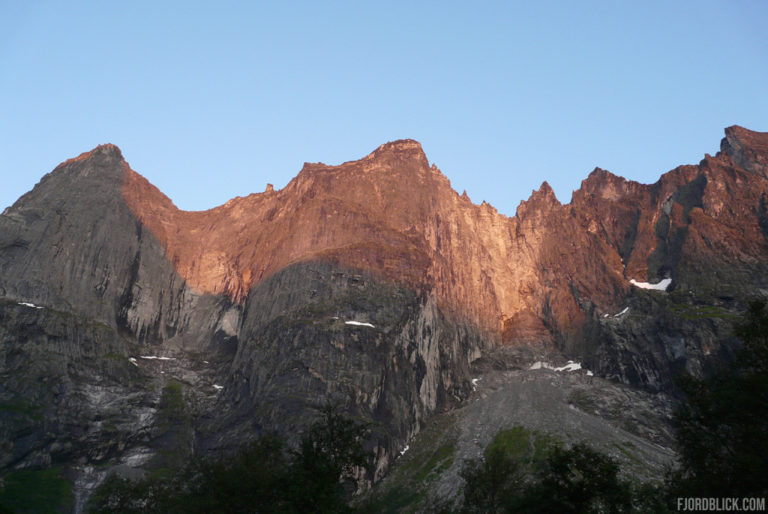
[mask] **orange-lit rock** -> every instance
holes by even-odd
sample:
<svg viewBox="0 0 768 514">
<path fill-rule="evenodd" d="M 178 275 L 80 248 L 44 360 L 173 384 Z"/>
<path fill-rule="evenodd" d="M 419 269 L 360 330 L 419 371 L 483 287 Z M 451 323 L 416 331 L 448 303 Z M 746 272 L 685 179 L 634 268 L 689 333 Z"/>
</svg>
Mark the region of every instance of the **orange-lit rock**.
<svg viewBox="0 0 768 514">
<path fill-rule="evenodd" d="M 574 194 L 571 204 L 561 205 L 546 182 L 517 208 L 516 217 L 506 217 L 487 204 L 476 205 L 452 189 L 449 180 L 427 159 L 417 141 L 405 140 L 384 144 L 365 158 L 335 166 L 308 163 L 285 188 L 237 198 L 208 211 L 183 212 L 149 182 L 125 166 L 124 197 L 135 215 L 161 241 L 177 271 L 195 289 L 243 301 L 253 285 L 291 264 L 304 261 L 322 260 L 363 269 L 435 295 L 443 309 L 477 323 L 508 342 L 545 338 L 555 333 L 565 336 L 583 326 L 586 310 L 616 312 L 630 288 L 628 279 L 655 280 L 675 273 L 676 266 L 691 252 L 709 252 L 719 260 L 766 259 L 766 241 L 759 224 L 761 200 L 768 192 L 765 168 L 768 135 L 736 127 L 727 129 L 722 152 L 696 166 L 681 166 L 663 175 L 657 183 L 648 186 L 627 180 L 600 169 L 595 169 Z"/>
</svg>

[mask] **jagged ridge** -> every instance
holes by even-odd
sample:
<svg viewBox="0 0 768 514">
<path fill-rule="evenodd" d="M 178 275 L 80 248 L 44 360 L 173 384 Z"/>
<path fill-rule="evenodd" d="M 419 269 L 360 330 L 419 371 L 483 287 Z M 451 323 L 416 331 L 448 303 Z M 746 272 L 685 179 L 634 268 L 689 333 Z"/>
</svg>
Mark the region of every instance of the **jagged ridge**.
<svg viewBox="0 0 768 514">
<path fill-rule="evenodd" d="M 263 430 L 275 429 L 294 434 L 311 419 L 312 408 L 326 396 L 343 400 L 349 411 L 382 424 L 372 479 L 380 478 L 393 458 L 431 414 L 469 396 L 472 374 L 495 349 L 511 357 L 512 366 L 526 367 L 545 352 L 579 360 L 596 375 L 658 391 L 670 391 L 675 374 L 683 370 L 698 374 L 729 353 L 729 319 L 746 296 L 768 293 L 768 205 L 765 166 L 768 135 L 730 127 L 717 155 L 668 172 L 652 185 L 637 184 L 596 168 L 566 206 L 559 203 L 546 182 L 509 218 L 456 193 L 414 140 L 387 143 L 363 159 L 334 166 L 308 163 L 284 189 L 237 198 L 206 212 L 184 212 L 128 166 L 117 147 L 106 144 L 63 163 L 0 216 L 0 403 L 4 469 L 64 464 L 76 477 L 81 500 L 109 469 L 152 469 L 169 465 L 162 458 L 179 448 L 201 452 L 232 448 Z M 157 395 L 171 384 L 181 388 L 186 417 L 180 428 L 163 421 L 163 403 Z M 673 280 L 669 292 L 634 289 L 628 279 L 654 282 L 664 276 Z M 173 360 L 131 362 L 129 358 L 161 354 Z"/>
<path fill-rule="evenodd" d="M 284 189 L 237 198 L 206 212 L 180 212 L 171 201 L 136 173 L 127 169 L 122 192 L 133 212 L 163 244 L 176 269 L 192 287 L 202 292 L 227 294 L 239 303 L 253 286 L 291 263 L 322 260 L 373 272 L 420 289 L 433 290 L 443 306 L 509 341 L 546 337 L 553 329 L 566 333 L 583 324 L 583 301 L 591 302 L 600 312 L 613 312 L 624 303 L 632 279 L 643 281 L 671 276 L 678 284 L 685 279 L 675 274 L 679 261 L 721 259 L 734 263 L 764 259 L 767 254 L 758 212 L 767 187 L 762 173 L 768 136 L 731 126 L 718 156 L 708 156 L 697 166 L 682 166 L 663 175 L 656 184 L 646 185 L 628 181 L 599 168 L 592 172 L 567 206 L 559 204 L 547 182 L 518 207 L 515 217 L 507 218 L 488 204 L 476 205 L 453 191 L 447 178 L 434 166 L 430 167 L 420 145 L 410 139 L 384 144 L 365 158 L 335 166 L 308 163 Z"/>
</svg>

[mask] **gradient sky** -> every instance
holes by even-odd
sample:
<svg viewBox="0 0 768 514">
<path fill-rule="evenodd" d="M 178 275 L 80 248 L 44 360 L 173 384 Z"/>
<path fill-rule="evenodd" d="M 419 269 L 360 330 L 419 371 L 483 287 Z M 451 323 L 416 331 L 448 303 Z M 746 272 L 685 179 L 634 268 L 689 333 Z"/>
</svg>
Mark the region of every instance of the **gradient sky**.
<svg viewBox="0 0 768 514">
<path fill-rule="evenodd" d="M 475 203 L 486 201 L 511 216 L 520 202 L 547 179 L 563 203 L 596 165 L 640 182 L 654 182 L 660 174 L 680 164 L 698 163 L 705 153 L 716 153 L 725 127 L 734 124 L 768 132 L 768 1 L 560 2 L 362 2 L 61 2 L 0 0 L 0 210 L 13 202 L 62 161 L 107 141 L 119 145 L 127 161 L 185 210 L 202 210 L 263 189 L 268 182 L 281 189 L 300 169 L 304 161 L 334 164 L 361 158 L 387 140 L 415 138 L 460 194 L 465 189 Z"/>
</svg>

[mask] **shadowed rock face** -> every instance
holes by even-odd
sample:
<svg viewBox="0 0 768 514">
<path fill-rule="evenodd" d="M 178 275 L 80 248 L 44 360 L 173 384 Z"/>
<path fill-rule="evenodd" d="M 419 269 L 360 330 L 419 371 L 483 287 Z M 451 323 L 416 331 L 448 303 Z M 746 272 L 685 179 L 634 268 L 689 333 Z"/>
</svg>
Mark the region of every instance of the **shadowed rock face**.
<svg viewBox="0 0 768 514">
<path fill-rule="evenodd" d="M 371 444 L 376 454 L 375 480 L 430 415 L 464 400 L 472 389 L 470 363 L 498 349 L 517 355 L 507 366 L 527 366 L 542 356 L 577 359 L 597 375 L 653 391 L 670 391 L 674 376 L 684 370 L 698 375 L 731 352 L 730 322 L 748 296 L 768 294 L 768 134 L 730 127 L 717 155 L 666 173 L 655 184 L 643 185 L 595 168 L 567 205 L 560 204 L 546 181 L 510 218 L 456 193 L 414 140 L 389 142 L 362 159 L 335 166 L 308 163 L 285 188 L 234 199 L 209 211 L 184 212 L 128 165 L 115 145 L 104 145 L 60 165 L 0 216 L 0 427 L 4 469 L 65 463 L 75 478 L 81 501 L 109 469 L 148 469 L 170 466 L 163 455 L 213 451 L 234 447 L 263 430 L 277 429 L 295 438 L 327 397 L 340 402 L 353 414 L 380 422 L 381 432 Z M 673 279 L 667 292 L 633 287 L 630 280 L 655 283 L 664 278 Z"/>
</svg>

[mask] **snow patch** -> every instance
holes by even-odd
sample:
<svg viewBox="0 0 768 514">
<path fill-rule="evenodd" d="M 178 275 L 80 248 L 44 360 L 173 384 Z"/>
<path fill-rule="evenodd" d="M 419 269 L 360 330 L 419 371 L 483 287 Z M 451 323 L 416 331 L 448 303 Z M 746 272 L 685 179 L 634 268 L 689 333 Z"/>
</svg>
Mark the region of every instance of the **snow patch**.
<svg viewBox="0 0 768 514">
<path fill-rule="evenodd" d="M 630 279 L 630 283 L 635 286 L 642 289 L 657 290 L 662 291 L 666 291 L 672 280 L 671 278 L 666 278 L 655 284 L 644 282 L 639 282 L 633 279 Z"/>
<path fill-rule="evenodd" d="M 629 307 L 627 306 L 621 311 L 617 313 L 612 315 L 608 313 L 604 313 L 602 317 L 605 318 L 612 318 L 610 317 L 617 318 L 622 316 L 625 314 L 629 311 Z"/>
<path fill-rule="evenodd" d="M 18 305 L 20 305 L 32 308 L 41 309 L 43 308 L 32 303 L 24 302 L 19 302 Z"/>
<path fill-rule="evenodd" d="M 218 390 L 224 389 L 223 388 L 223 386 L 217 384 L 213 384 L 213 387 Z"/>
<path fill-rule="evenodd" d="M 400 456 L 403 456 L 409 449 L 409 445 L 405 445 L 407 446 L 401 451 L 400 452 Z"/>
<path fill-rule="evenodd" d="M 556 372 L 564 371 L 569 372 L 578 370 L 583 369 L 580 363 L 572 361 L 568 361 L 567 364 L 561 367 L 555 367 L 548 363 L 542 361 L 538 361 L 530 366 L 529 370 L 548 369 L 552 370 Z M 587 371 L 588 375 L 591 372 Z"/>
<path fill-rule="evenodd" d="M 138 367 L 137 360 L 135 358 L 131 357 L 128 360 L 134 365 Z"/>
<path fill-rule="evenodd" d="M 160 356 L 161 357 L 155 356 L 138 356 L 143 359 L 154 360 L 162 360 L 166 361 L 171 360 L 176 360 L 175 358 Z"/>
<path fill-rule="evenodd" d="M 569 371 L 567 372 L 576 371 L 582 369 L 581 363 L 577 363 L 573 361 L 568 361 L 568 363 L 564 366 L 556 368 L 553 370 L 557 372 L 562 371 Z"/>
<path fill-rule="evenodd" d="M 481 378 L 474 378 L 470 381 L 472 382 L 473 391 L 476 391 L 477 389 L 477 385 L 480 379 Z"/>
<path fill-rule="evenodd" d="M 371 323 L 355 321 L 345 321 L 346 326 L 347 325 L 360 326 L 367 326 L 365 327 L 376 328 Z"/>
<path fill-rule="evenodd" d="M 587 376 L 594 376 L 593 372 L 592 372 L 588 370 L 587 371 Z"/>
</svg>

